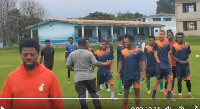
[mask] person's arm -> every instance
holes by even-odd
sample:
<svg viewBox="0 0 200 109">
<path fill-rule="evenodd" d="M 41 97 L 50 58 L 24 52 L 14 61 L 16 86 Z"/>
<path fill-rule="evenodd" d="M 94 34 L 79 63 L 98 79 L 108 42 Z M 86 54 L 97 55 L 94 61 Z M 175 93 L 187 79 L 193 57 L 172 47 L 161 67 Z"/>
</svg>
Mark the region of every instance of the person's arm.
<svg viewBox="0 0 200 109">
<path fill-rule="evenodd" d="M 118 77 L 116 78 L 121 79 L 120 77 L 120 73 L 124 65 L 124 56 L 122 54 L 119 59 L 119 62 L 117 72 Z"/>
<path fill-rule="evenodd" d="M 53 49 L 53 55 L 52 59 L 53 57 L 52 62 L 52 66 L 54 66 L 54 59 L 55 49 Z"/>
<path fill-rule="evenodd" d="M 43 56 L 43 49 L 41 52 L 40 60 L 40 64 L 42 64 L 44 54 Z"/>
<path fill-rule="evenodd" d="M 110 72 L 113 73 L 114 65 L 114 55 L 110 53 L 110 58 L 112 61 L 111 65 L 110 68 L 111 66 Z"/>
<path fill-rule="evenodd" d="M 47 97 L 52 98 L 61 98 L 59 99 L 51 99 L 50 103 L 51 101 L 51 108 L 54 109 L 64 109 L 64 102 L 62 98 L 63 98 L 60 86 L 57 79 L 55 75 L 53 73 L 53 77 L 50 87 L 49 96 Z"/>
<path fill-rule="evenodd" d="M 144 50 L 144 54 L 147 60 L 147 52 L 148 54 L 147 49 L 145 46 Z M 145 61 L 145 65 L 147 65 L 147 61 Z"/>
<path fill-rule="evenodd" d="M 12 92 L 11 89 L 12 89 L 11 86 L 12 84 L 10 79 L 8 78 L 10 77 L 8 77 L 4 85 L 1 93 L 0 98 L 13 98 Z M 1 106 L 5 109 L 12 109 L 13 107 L 13 100 L 11 99 L 0 99 L 0 106 Z"/>
<path fill-rule="evenodd" d="M 188 63 L 189 65 L 189 63 L 191 52 L 190 46 L 188 44 L 188 52 L 187 50 L 188 55 L 188 59 L 186 61 L 186 65 Z"/>
<path fill-rule="evenodd" d="M 171 59 L 169 51 L 168 54 L 168 61 L 170 65 L 171 69 L 172 68 Z"/>
<path fill-rule="evenodd" d="M 67 62 L 68 52 L 69 50 L 67 46 L 66 45 L 65 52 L 65 65 Z"/>
<path fill-rule="evenodd" d="M 179 64 L 183 64 L 183 61 L 179 60 L 176 56 L 175 53 L 176 55 L 176 51 L 174 47 L 172 47 L 172 55 L 176 62 L 181 63 Z"/>
<path fill-rule="evenodd" d="M 110 60 L 106 62 L 98 62 L 93 54 L 88 54 L 90 55 L 90 59 L 93 65 L 98 66 L 98 67 L 101 66 L 107 66 L 111 65 L 112 61 Z"/>
<path fill-rule="evenodd" d="M 145 70 L 146 62 L 145 64 L 146 58 L 143 51 L 142 50 L 139 54 L 140 61 L 140 65 L 141 75 L 141 80 L 142 80 L 146 77 L 145 73 L 146 75 Z"/>
<path fill-rule="evenodd" d="M 168 61 L 170 65 L 171 69 L 172 67 L 170 54 L 170 45 L 168 45 Z"/>
<path fill-rule="evenodd" d="M 73 68 L 72 67 L 72 65 L 71 54 L 70 54 L 67 59 L 66 67 L 69 69 Z"/>
<path fill-rule="evenodd" d="M 160 62 L 159 58 L 158 57 L 158 45 L 156 43 L 153 45 L 154 55 L 154 56 L 158 65 Z"/>
</svg>

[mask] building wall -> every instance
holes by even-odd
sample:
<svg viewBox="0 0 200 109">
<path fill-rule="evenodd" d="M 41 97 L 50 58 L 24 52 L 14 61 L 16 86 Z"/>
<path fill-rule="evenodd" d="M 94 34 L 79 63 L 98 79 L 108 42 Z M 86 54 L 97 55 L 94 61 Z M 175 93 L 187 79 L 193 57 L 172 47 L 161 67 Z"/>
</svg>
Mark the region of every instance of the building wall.
<svg viewBox="0 0 200 109">
<path fill-rule="evenodd" d="M 186 35 L 200 35 L 200 1 L 198 0 L 176 0 L 175 8 L 176 12 L 177 22 L 177 32 L 182 32 Z M 184 31 L 183 28 L 183 21 L 197 21 L 197 30 L 192 30 Z M 196 12 L 193 12 L 183 13 L 183 5 L 181 4 L 186 3 L 193 3 L 191 2 L 196 2 Z"/>
<path fill-rule="evenodd" d="M 166 31 L 170 29 L 174 32 L 172 33 L 176 33 L 177 32 L 176 29 L 176 17 L 175 16 L 161 15 L 156 15 L 158 16 L 148 17 L 146 18 L 146 22 L 152 23 L 165 25 L 165 27 L 161 28 L 162 29 Z M 159 30 L 160 32 L 160 28 L 155 28 L 154 31 L 154 35 L 157 36 L 158 36 Z M 153 21 L 153 18 L 161 18 L 161 21 Z M 171 18 L 171 21 L 163 21 L 163 18 Z"/>
<path fill-rule="evenodd" d="M 77 25 L 65 23 L 63 22 L 54 22 L 56 21 L 52 22 L 46 23 L 37 27 L 33 28 L 33 30 L 38 30 L 38 39 L 40 43 L 40 44 L 44 44 L 44 42 L 46 39 L 50 39 L 51 41 L 51 43 L 66 43 L 68 42 L 68 38 L 70 37 L 74 37 L 74 26 L 78 26 Z"/>
</svg>

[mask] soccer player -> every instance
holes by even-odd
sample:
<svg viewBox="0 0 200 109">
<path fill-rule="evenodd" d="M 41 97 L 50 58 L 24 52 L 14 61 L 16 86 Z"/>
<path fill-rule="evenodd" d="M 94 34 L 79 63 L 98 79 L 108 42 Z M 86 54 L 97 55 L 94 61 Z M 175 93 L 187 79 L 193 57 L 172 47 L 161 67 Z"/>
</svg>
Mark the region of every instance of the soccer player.
<svg viewBox="0 0 200 109">
<path fill-rule="evenodd" d="M 178 86 L 179 98 L 182 98 L 182 80 L 183 78 L 186 82 L 186 84 L 188 91 L 188 98 L 193 98 L 191 92 L 191 81 L 190 83 L 191 78 L 190 75 L 189 60 L 191 52 L 191 51 L 190 47 L 188 43 L 184 42 L 184 34 L 180 32 L 178 32 L 176 38 L 177 36 L 177 43 L 175 44 L 174 45 L 172 49 L 172 54 L 177 63 L 177 70 Z"/>
<path fill-rule="evenodd" d="M 25 39 L 20 45 L 19 50 L 23 63 L 23 64 L 19 66 L 16 70 L 9 74 L 7 79 L 3 87 L 0 98 L 0 106 L 1 106 L 6 109 L 64 109 L 64 103 L 62 97 L 61 90 L 58 82 L 54 73 L 39 63 L 37 63 L 38 58 L 40 49 L 40 45 L 39 44 L 36 40 L 32 39 Z M 48 99 L 25 99 L 27 98 L 50 98 Z M 24 99 L 3 99 L 5 98 L 26 98 Z M 49 99 L 51 98 L 62 98 L 60 99 Z"/>
<path fill-rule="evenodd" d="M 100 66 L 109 66 L 111 63 L 111 61 L 102 62 L 98 62 L 92 53 L 93 52 L 91 52 L 87 50 L 86 49 L 87 44 L 85 39 L 80 39 L 78 42 L 78 46 L 79 46 L 78 50 L 75 51 L 70 54 L 67 61 L 67 67 L 70 68 L 71 68 L 73 64 L 74 68 L 74 72 L 75 84 L 75 89 L 80 99 L 79 100 L 81 107 L 81 109 L 88 109 L 88 107 L 85 99 L 81 99 L 84 98 L 86 98 L 86 89 L 88 89 L 88 91 L 90 94 L 92 98 L 99 98 L 99 95 L 96 90 L 96 80 L 94 75 L 92 74 L 94 73 L 93 69 L 93 65 Z M 95 109 L 102 109 L 101 102 L 99 99 L 93 99 L 93 103 L 95 107 Z"/>
<path fill-rule="evenodd" d="M 149 38 L 149 45 L 146 46 L 144 52 L 145 55 L 147 59 L 146 70 L 146 74 L 147 80 L 146 80 L 148 92 L 146 93 L 149 94 L 151 93 L 151 91 L 150 78 L 156 76 L 156 61 L 154 56 L 153 45 L 155 42 L 155 37 L 151 36 Z M 160 84 L 162 84 L 161 82 Z"/>
<path fill-rule="evenodd" d="M 173 78 L 172 82 L 172 86 L 171 95 L 176 95 L 173 91 L 174 86 L 175 82 L 176 74 L 177 76 L 176 69 L 176 62 L 172 55 L 172 51 L 171 53 L 173 45 L 176 43 L 173 39 L 174 34 L 173 33 L 172 31 L 168 31 L 167 34 L 168 44 L 169 42 L 170 48 L 170 53 L 169 51 L 170 57 L 172 68 Z M 168 84 L 166 80 L 165 85 L 165 89 L 163 91 L 166 96 L 167 94 L 167 84 Z"/>
<path fill-rule="evenodd" d="M 102 40 L 105 40 L 108 44 L 107 43 L 108 48 L 111 52 L 114 56 L 114 52 L 113 45 L 111 43 L 110 44 L 107 36 L 104 36 Z M 113 72 L 114 59 L 113 57 L 112 63 L 110 67 L 110 69 L 111 71 L 109 72 Z M 106 89 L 109 93 L 111 91 L 110 88 L 109 88 L 107 83 L 105 83 Z M 100 88 L 103 90 L 102 84 L 101 86 L 100 84 Z"/>
<path fill-rule="evenodd" d="M 118 69 L 119 61 L 120 57 L 122 56 L 122 52 L 121 52 L 124 48 L 124 36 L 119 36 L 118 40 L 119 42 L 118 46 L 117 47 L 117 67 Z M 116 78 L 118 79 L 118 95 L 122 95 L 122 88 L 123 74 L 124 69 L 122 68 L 121 72 L 120 73 L 120 77 Z"/>
<path fill-rule="evenodd" d="M 94 51 L 90 46 L 90 41 L 87 37 L 86 41 L 87 45 L 86 50 L 91 51 L 94 55 Z"/>
<path fill-rule="evenodd" d="M 44 56 L 44 66 L 50 70 L 52 70 L 54 63 L 54 56 L 55 52 L 53 47 L 50 46 L 50 40 L 45 40 L 45 43 L 46 47 L 42 49 L 41 53 L 40 62 L 42 65 L 43 58 Z"/>
<path fill-rule="evenodd" d="M 136 107 L 139 108 L 140 106 L 140 80 L 144 78 L 145 78 L 145 60 L 146 60 L 143 52 L 140 48 L 136 48 L 134 45 L 134 38 L 132 36 L 128 35 L 125 36 L 125 41 L 126 49 L 122 50 L 122 56 L 121 56 L 118 68 L 118 77 L 120 77 L 120 70 L 121 72 L 123 65 L 124 67 L 124 72 L 123 76 L 124 86 L 124 99 L 123 101 L 124 109 L 127 109 L 128 107 L 128 101 L 129 89 L 132 85 L 134 86 L 135 98 Z M 141 77 L 141 73 L 142 71 L 142 75 Z"/>
<path fill-rule="evenodd" d="M 167 96 L 167 100 L 170 101 L 176 101 L 173 99 L 171 99 L 171 95 L 172 83 L 173 75 L 171 69 L 170 54 L 169 56 L 170 47 L 167 40 L 165 40 L 165 31 L 161 30 L 159 34 L 159 39 L 155 41 L 153 48 L 154 54 L 154 56 L 156 60 L 157 66 L 156 65 L 157 80 L 155 84 L 153 89 L 152 100 L 154 102 L 156 102 L 156 96 L 155 98 L 157 87 L 158 85 L 163 78 L 166 78 L 168 82 L 167 90 L 168 90 Z"/>
<path fill-rule="evenodd" d="M 71 37 L 67 40 L 69 40 L 69 44 L 66 46 L 65 55 L 65 59 L 67 63 L 67 59 L 70 54 L 74 51 L 77 50 L 77 45 L 74 44 L 74 40 L 73 37 Z M 68 83 L 70 83 L 70 73 L 71 69 L 68 69 Z"/>
<path fill-rule="evenodd" d="M 111 93 L 111 98 L 114 98 L 114 81 L 112 76 L 112 72 L 109 71 L 111 71 L 110 66 L 103 66 L 105 67 L 100 67 L 98 68 L 97 77 L 97 90 L 98 92 L 100 88 L 100 84 L 106 83 L 110 85 Z M 106 40 L 102 39 L 102 40 L 101 44 L 102 48 L 101 50 L 97 50 L 95 53 L 95 54 L 98 58 L 98 61 L 103 62 L 109 61 L 113 62 L 112 61 L 114 57 L 112 53 L 108 48 L 107 44 L 108 44 Z"/>
</svg>

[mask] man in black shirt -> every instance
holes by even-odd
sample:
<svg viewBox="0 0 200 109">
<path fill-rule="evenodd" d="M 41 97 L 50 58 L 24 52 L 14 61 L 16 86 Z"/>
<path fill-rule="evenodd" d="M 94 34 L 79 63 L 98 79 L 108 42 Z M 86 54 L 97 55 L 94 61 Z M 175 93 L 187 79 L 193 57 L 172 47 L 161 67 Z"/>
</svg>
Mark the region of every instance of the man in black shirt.
<svg viewBox="0 0 200 109">
<path fill-rule="evenodd" d="M 41 53 L 40 62 L 41 64 L 43 60 L 43 56 L 44 58 L 44 66 L 50 70 L 52 70 L 54 63 L 54 52 L 55 54 L 54 49 L 53 47 L 50 47 L 50 40 L 45 40 L 45 43 L 46 47 L 42 49 Z"/>
</svg>

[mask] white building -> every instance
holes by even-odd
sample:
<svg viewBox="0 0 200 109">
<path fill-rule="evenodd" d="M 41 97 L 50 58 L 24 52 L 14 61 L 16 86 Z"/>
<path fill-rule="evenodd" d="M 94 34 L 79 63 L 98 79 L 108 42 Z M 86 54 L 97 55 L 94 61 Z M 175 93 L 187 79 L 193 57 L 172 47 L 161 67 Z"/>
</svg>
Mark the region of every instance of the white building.
<svg viewBox="0 0 200 109">
<path fill-rule="evenodd" d="M 175 35 L 176 33 L 176 18 L 174 14 L 161 14 L 163 13 L 159 14 L 147 16 L 145 22 L 153 23 L 156 24 L 160 24 L 165 25 L 165 27 L 159 28 L 154 28 L 154 36 L 158 36 L 159 34 L 160 29 L 167 31 L 168 30 L 172 30 Z"/>
</svg>

